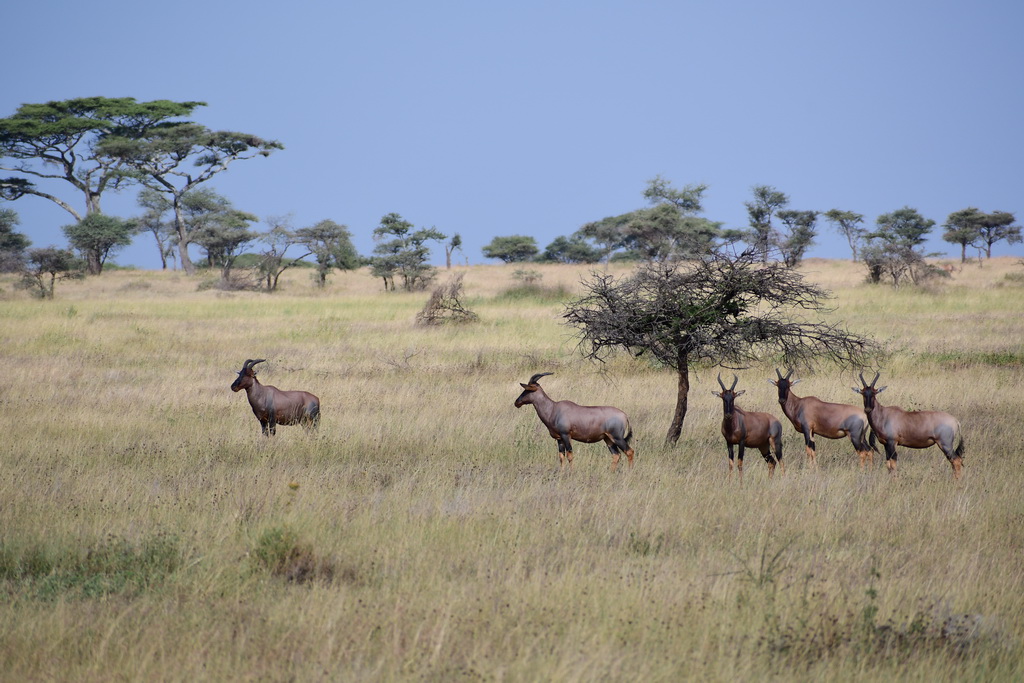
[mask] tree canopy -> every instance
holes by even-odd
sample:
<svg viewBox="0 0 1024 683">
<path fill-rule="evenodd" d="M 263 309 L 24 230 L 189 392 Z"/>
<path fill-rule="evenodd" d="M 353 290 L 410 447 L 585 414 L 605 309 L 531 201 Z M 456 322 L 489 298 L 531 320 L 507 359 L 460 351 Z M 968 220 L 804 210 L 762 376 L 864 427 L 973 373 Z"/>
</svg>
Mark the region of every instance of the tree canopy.
<svg viewBox="0 0 1024 683">
<path fill-rule="evenodd" d="M 20 221 L 18 214 L 12 209 L 0 209 L 0 272 L 9 272 L 18 270 L 23 262 L 25 252 L 32 243 L 24 234 L 14 231 Z"/>
<path fill-rule="evenodd" d="M 412 223 L 405 220 L 397 213 L 390 213 L 382 217 L 380 224 L 372 233 L 377 244 L 369 261 L 373 275 L 383 279 L 386 290 L 395 290 L 395 275 L 402 277 L 403 289 L 410 291 L 424 289 L 433 278 L 435 269 L 428 264 L 430 249 L 425 243 L 432 240 L 443 241 L 447 236 L 433 227 L 415 229 Z"/>
<path fill-rule="evenodd" d="M 100 143 L 109 138 L 138 139 L 172 119 L 190 115 L 196 107 L 205 106 L 204 102 L 173 102 L 165 99 L 139 103 L 133 98 L 88 97 L 36 104 L 22 104 L 12 117 L 0 119 L 0 170 L 17 174 L 0 180 L 0 197 L 11 200 L 27 196 L 36 196 L 55 203 L 79 221 L 88 213 L 101 213 L 101 198 L 105 191 L 118 189 L 133 179 L 123 173 L 128 167 L 127 160 L 106 150 Z M 82 203 L 77 205 L 58 191 L 67 186 L 81 197 Z"/>
<path fill-rule="evenodd" d="M 925 260 L 930 254 L 924 252 L 924 244 L 936 221 L 924 217 L 916 209 L 906 206 L 895 211 L 878 216 L 876 220 L 876 230 L 866 235 L 867 244 L 860 252 L 868 268 L 870 281 L 879 282 L 883 276 L 888 276 L 896 288 L 906 279 L 916 284 L 934 271 Z"/>
<path fill-rule="evenodd" d="M 325 218 L 312 226 L 295 230 L 296 242 L 306 247 L 316 259 L 317 267 L 317 286 L 322 287 L 326 286 L 327 276 L 332 269 L 351 270 L 360 266 L 362 261 L 351 240 L 351 234 L 347 227 Z"/>
<path fill-rule="evenodd" d="M 482 248 L 483 255 L 487 258 L 499 259 L 505 263 L 520 262 L 528 261 L 536 257 L 539 251 L 536 241 L 532 236 L 516 235 L 494 237 L 491 242 Z"/>
<path fill-rule="evenodd" d="M 824 213 L 825 217 L 847 240 L 852 252 L 852 260 L 856 262 L 858 258 L 858 251 L 868 231 L 862 227 L 864 216 L 855 212 L 837 209 L 832 209 Z"/>
<path fill-rule="evenodd" d="M 643 195 L 651 206 L 584 224 L 571 238 L 585 244 L 593 243 L 603 259 L 610 259 L 616 251 L 618 258 L 643 259 L 661 259 L 675 257 L 697 257 L 710 252 L 721 235 L 720 224 L 698 216 L 703 210 L 702 197 L 708 186 L 703 185 L 689 185 L 675 189 L 669 181 L 659 176 L 649 181 Z"/>
<path fill-rule="evenodd" d="M 85 261 L 88 274 L 99 276 L 109 256 L 130 244 L 136 231 L 136 226 L 133 222 L 100 213 L 90 213 L 76 223 L 63 226 L 63 230 L 71 246 L 79 251 Z"/>
</svg>

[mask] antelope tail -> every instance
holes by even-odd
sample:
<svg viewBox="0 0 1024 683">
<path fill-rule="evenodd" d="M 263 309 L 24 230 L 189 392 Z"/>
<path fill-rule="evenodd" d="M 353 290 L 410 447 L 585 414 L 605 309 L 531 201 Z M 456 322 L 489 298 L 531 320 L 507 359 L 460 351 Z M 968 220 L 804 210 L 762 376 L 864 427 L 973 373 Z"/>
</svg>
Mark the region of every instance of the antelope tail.
<svg viewBox="0 0 1024 683">
<path fill-rule="evenodd" d="M 962 433 L 959 436 L 959 442 L 954 451 L 954 456 L 963 459 L 965 451 L 965 446 L 964 439 Z"/>
<path fill-rule="evenodd" d="M 631 441 L 633 437 L 633 432 L 630 424 L 627 419 L 626 427 L 626 431 L 623 437 L 627 445 L 631 445 Z"/>
</svg>

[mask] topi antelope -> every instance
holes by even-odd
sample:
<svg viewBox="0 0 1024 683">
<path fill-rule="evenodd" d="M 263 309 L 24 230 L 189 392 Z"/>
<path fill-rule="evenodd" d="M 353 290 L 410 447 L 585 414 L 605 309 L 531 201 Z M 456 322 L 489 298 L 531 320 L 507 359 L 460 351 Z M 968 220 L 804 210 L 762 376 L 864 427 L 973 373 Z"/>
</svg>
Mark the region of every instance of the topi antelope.
<svg viewBox="0 0 1024 683">
<path fill-rule="evenodd" d="M 633 466 L 634 452 L 630 445 L 632 432 L 628 419 L 624 412 L 616 408 L 607 406 L 581 406 L 568 400 L 552 401 L 537 382 L 540 378 L 554 373 L 547 372 L 533 375 L 527 384 L 520 383 L 524 390 L 514 403 L 517 408 L 530 404 L 534 406 L 539 417 L 558 444 L 560 466 L 564 468 L 566 459 L 571 470 L 573 459 L 572 440 L 586 443 L 605 442 L 613 457 L 611 469 L 615 470 L 623 452 L 627 456 L 629 467 Z"/>
<path fill-rule="evenodd" d="M 874 388 L 880 373 L 876 373 L 875 377 L 869 385 L 860 372 L 861 388 L 852 388 L 863 397 L 864 406 L 871 428 L 885 447 L 886 463 L 890 472 L 895 472 L 897 461 L 897 445 L 920 449 L 938 445 L 952 467 L 954 480 L 960 478 L 963 463 L 964 443 L 958 420 L 948 413 L 939 411 L 906 411 L 896 407 L 879 405 L 876 396 L 888 387 Z M 954 440 L 959 437 L 959 441 L 954 449 Z"/>
<path fill-rule="evenodd" d="M 235 392 L 244 389 L 254 414 L 259 421 L 264 435 L 275 435 L 277 424 L 284 425 L 301 424 L 307 427 L 315 428 L 319 425 L 320 411 L 320 401 L 315 395 L 304 391 L 283 391 L 272 386 L 260 384 L 256 377 L 254 366 L 266 359 L 248 359 L 244 364 L 236 379 L 231 386 L 231 390 Z"/>
<path fill-rule="evenodd" d="M 874 436 L 870 431 L 867 415 L 863 409 L 853 405 L 824 402 L 813 396 L 797 397 L 790 388 L 801 380 L 790 380 L 793 372 L 791 368 L 784 377 L 777 368 L 777 380 L 768 379 L 770 383 L 777 387 L 779 402 L 785 415 L 791 422 L 795 430 L 804 436 L 808 460 L 811 465 L 816 465 L 816 446 L 814 440 L 815 434 L 830 439 L 838 439 L 848 436 L 859 456 L 861 469 L 868 462 L 873 465 L 874 460 L 873 453 L 877 449 L 874 445 Z"/>
<path fill-rule="evenodd" d="M 782 429 L 780 421 L 768 413 L 744 411 L 735 405 L 735 399 L 746 391 L 734 392 L 739 379 L 735 375 L 731 388 L 726 388 L 719 373 L 718 380 L 723 392 L 711 392 L 722 400 L 724 414 L 722 424 L 722 433 L 727 443 L 729 460 L 729 477 L 733 474 L 734 446 L 738 446 L 738 458 L 737 469 L 742 483 L 744 451 L 745 447 L 757 448 L 769 466 L 769 478 L 773 475 L 777 462 L 780 466 L 783 474 L 785 469 L 782 457 Z"/>
</svg>

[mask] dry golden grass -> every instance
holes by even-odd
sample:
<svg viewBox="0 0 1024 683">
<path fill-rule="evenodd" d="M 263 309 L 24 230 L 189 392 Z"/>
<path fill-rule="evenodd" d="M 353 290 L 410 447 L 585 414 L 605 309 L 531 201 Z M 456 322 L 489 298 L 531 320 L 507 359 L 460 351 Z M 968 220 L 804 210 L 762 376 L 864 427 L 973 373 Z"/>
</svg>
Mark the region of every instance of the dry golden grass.
<svg viewBox="0 0 1024 683">
<path fill-rule="evenodd" d="M 768 481 L 760 457 L 748 458 L 744 484 L 728 480 L 713 369 L 696 371 L 683 438 L 675 449 L 662 445 L 675 397 L 674 373 L 621 357 L 599 368 L 581 361 L 559 317 L 562 297 L 577 290 L 585 268 L 536 265 L 548 294 L 512 297 L 514 265 L 462 268 L 468 306 L 481 316 L 477 325 L 425 330 L 412 323 L 427 294 L 386 293 L 365 273 L 338 274 L 323 293 L 314 289 L 305 272 L 289 272 L 277 295 L 197 291 L 198 281 L 175 273 L 121 271 L 58 286 L 56 301 L 35 302 L 0 279 L 1 396 L 5 433 L 0 449 L 0 678 L 7 680 L 867 680 L 1020 680 L 1024 630 L 1024 509 L 1020 502 L 1024 432 L 1024 268 L 1014 259 L 998 259 L 927 290 L 869 287 L 857 265 L 836 261 L 809 261 L 804 273 L 836 294 L 834 317 L 890 345 L 882 368 L 888 404 L 950 411 L 963 422 L 968 447 L 964 480 L 955 484 L 939 451 L 901 451 L 899 475 L 888 477 L 880 460 L 862 473 L 850 443 L 818 439 L 820 468 L 805 467 L 802 439 L 785 426 L 786 475 Z M 624 408 L 636 431 L 637 465 L 631 472 L 609 473 L 610 457 L 602 445 L 580 445 L 572 474 L 558 473 L 556 447 L 531 409 L 513 409 L 520 382 L 541 370 L 550 396 Z M 264 440 L 244 398 L 228 389 L 244 359 L 263 357 L 262 382 L 315 392 L 324 403 L 320 434 L 283 426 L 273 440 Z M 802 375 L 799 394 L 854 403 L 855 372 L 824 368 Z M 779 414 L 767 366 L 740 372 L 744 406 Z"/>
</svg>

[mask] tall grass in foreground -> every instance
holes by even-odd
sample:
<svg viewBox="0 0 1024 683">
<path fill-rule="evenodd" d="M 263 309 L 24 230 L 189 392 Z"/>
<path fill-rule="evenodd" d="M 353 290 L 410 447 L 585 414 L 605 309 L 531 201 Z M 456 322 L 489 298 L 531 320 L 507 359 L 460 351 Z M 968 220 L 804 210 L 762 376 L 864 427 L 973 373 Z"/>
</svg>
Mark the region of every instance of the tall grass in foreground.
<svg viewBox="0 0 1024 683">
<path fill-rule="evenodd" d="M 674 373 L 623 356 L 599 368 L 578 360 L 551 290 L 578 292 L 580 269 L 538 265 L 546 291 L 522 293 L 510 267 L 464 268 L 467 300 L 481 322 L 455 329 L 425 329 L 412 324 L 427 295 L 385 294 L 365 274 L 342 274 L 320 293 L 298 272 L 276 296 L 196 290 L 196 282 L 174 273 L 117 272 L 59 287 L 56 302 L 29 301 L 0 279 L 0 399 L 5 431 L 0 450 L 0 678 L 7 680 L 765 680 L 1020 680 L 1024 634 L 1024 508 L 1020 505 L 1024 356 L 1024 291 L 1012 259 L 972 267 L 935 291 L 893 290 L 863 285 L 856 265 L 814 261 L 804 271 L 837 294 L 835 318 L 890 345 L 883 371 L 886 404 L 946 410 L 962 420 L 968 446 L 964 481 L 955 484 L 939 450 L 901 451 L 899 476 L 888 477 L 880 460 L 862 473 L 850 443 L 818 439 L 819 469 L 805 467 L 802 440 L 785 425 L 786 475 L 768 481 L 761 458 L 748 458 L 744 485 L 728 480 L 714 370 L 698 369 L 682 438 L 675 449 L 662 445 L 675 397 Z M 512 408 L 520 383 L 538 371 L 555 371 L 544 386 L 553 398 L 620 406 L 632 420 L 638 461 L 632 471 L 612 474 L 603 445 L 579 446 L 573 473 L 558 473 L 556 447 L 532 411 Z M 244 398 L 228 389 L 244 359 L 268 357 L 261 382 L 315 392 L 324 404 L 320 434 L 284 427 L 266 441 Z M 853 403 L 856 374 L 825 368 L 803 374 L 797 393 Z M 767 366 L 742 371 L 743 406 L 780 415 Z"/>
</svg>

